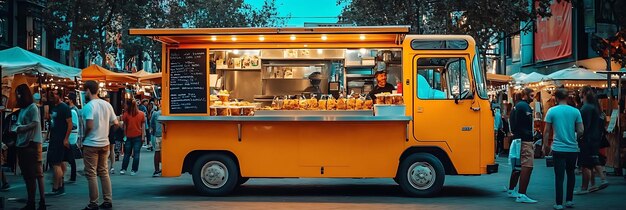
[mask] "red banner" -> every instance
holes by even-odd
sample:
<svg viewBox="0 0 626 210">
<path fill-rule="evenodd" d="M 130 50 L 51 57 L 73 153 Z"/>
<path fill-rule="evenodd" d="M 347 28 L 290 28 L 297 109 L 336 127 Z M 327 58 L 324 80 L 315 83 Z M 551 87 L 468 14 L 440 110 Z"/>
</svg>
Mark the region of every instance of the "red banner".
<svg viewBox="0 0 626 210">
<path fill-rule="evenodd" d="M 559 2 L 558 4 L 556 0 L 551 6 L 552 16 L 548 18 L 537 19 L 537 31 L 535 32 L 534 53 L 536 62 L 553 60 L 567 57 L 572 55 L 572 8 L 571 3 L 564 1 Z"/>
</svg>

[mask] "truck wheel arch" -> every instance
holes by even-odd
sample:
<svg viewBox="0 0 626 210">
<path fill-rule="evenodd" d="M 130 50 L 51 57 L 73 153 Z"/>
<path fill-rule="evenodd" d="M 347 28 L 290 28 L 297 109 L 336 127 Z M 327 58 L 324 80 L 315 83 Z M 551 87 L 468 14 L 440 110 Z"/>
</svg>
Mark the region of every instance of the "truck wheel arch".
<svg viewBox="0 0 626 210">
<path fill-rule="evenodd" d="M 222 150 L 196 150 L 189 153 L 185 156 L 181 173 L 189 173 L 191 174 L 193 170 L 194 164 L 198 158 L 206 154 L 212 153 L 223 154 L 231 157 L 235 162 L 238 168 L 240 166 L 239 161 L 235 154 L 230 151 Z"/>
<path fill-rule="evenodd" d="M 399 159 L 399 163 L 400 163 L 405 159 L 412 154 L 420 153 L 424 153 L 431 154 L 440 160 L 444 167 L 446 176 L 447 175 L 458 175 L 457 171 L 447 153 L 442 149 L 438 147 L 430 146 L 432 147 L 425 147 L 416 146 L 408 148 L 402 153 L 402 154 Z"/>
</svg>

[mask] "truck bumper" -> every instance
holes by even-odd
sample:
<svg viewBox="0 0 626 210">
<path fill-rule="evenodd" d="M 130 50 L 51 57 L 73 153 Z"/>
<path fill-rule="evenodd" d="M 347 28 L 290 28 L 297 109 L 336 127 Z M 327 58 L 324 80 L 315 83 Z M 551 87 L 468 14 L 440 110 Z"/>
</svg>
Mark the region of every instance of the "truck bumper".
<svg viewBox="0 0 626 210">
<path fill-rule="evenodd" d="M 495 164 L 491 165 L 487 165 L 487 174 L 497 173 L 498 172 L 499 164 Z"/>
</svg>

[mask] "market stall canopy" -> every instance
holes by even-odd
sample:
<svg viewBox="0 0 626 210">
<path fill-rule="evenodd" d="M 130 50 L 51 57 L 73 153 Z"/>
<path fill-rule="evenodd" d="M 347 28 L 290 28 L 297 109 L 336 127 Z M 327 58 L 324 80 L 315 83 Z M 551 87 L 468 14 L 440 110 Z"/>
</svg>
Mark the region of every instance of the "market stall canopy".
<svg viewBox="0 0 626 210">
<path fill-rule="evenodd" d="M 491 73 L 487 73 L 487 75 L 486 76 L 488 81 L 492 82 L 507 83 L 513 80 L 511 76 L 496 74 Z"/>
<path fill-rule="evenodd" d="M 355 43 L 354 47 L 367 47 L 362 45 L 368 43 L 387 44 L 395 46 L 400 45 L 404 35 L 408 33 L 410 26 L 401 26 L 369 26 L 347 27 L 303 27 L 267 28 L 177 28 L 155 29 L 130 29 L 128 34 L 133 35 L 147 36 L 166 44 L 173 44 L 212 43 L 215 47 L 218 44 L 231 44 L 236 41 L 241 48 L 247 48 L 245 44 L 249 44 L 253 48 L 255 43 L 292 43 L 297 40 L 298 43 L 308 43 L 306 47 L 317 47 L 315 46 L 331 43 Z M 296 47 L 302 47 L 301 44 Z"/>
<path fill-rule="evenodd" d="M 543 80 L 546 76 L 542 74 L 535 72 L 533 72 L 520 77 L 516 81 L 516 83 L 525 84 L 539 82 Z"/>
<path fill-rule="evenodd" d="M 574 66 L 569 68 L 568 68 L 557 71 L 545 77 L 544 80 L 605 80 L 608 78 L 604 75 L 598 74 L 592 71 L 582 68 L 576 67 L 578 66 Z"/>
<path fill-rule="evenodd" d="M 88 67 L 82 70 L 82 80 L 86 81 L 87 80 L 109 81 L 122 82 L 135 82 L 138 80 L 129 74 L 126 74 L 113 72 L 102 67 L 94 64 L 93 64 Z"/>
<path fill-rule="evenodd" d="M 56 77 L 73 79 L 81 76 L 81 70 L 77 68 L 72 67 L 61 64 L 44 57 L 18 47 L 15 47 L 0 51 L 0 66 L 2 66 L 2 77 L 25 73 L 29 74 L 44 73 L 55 76 Z"/>
<path fill-rule="evenodd" d="M 527 74 L 521 72 L 517 72 L 519 73 L 516 73 L 512 75 L 511 76 L 512 79 L 516 81 L 517 81 L 526 76 Z"/>
<path fill-rule="evenodd" d="M 132 74 L 133 76 L 137 78 L 139 82 L 142 82 L 147 81 L 153 83 L 160 83 L 161 81 L 162 75 L 159 71 L 159 73 L 150 73 L 144 70 L 142 70 Z"/>
</svg>

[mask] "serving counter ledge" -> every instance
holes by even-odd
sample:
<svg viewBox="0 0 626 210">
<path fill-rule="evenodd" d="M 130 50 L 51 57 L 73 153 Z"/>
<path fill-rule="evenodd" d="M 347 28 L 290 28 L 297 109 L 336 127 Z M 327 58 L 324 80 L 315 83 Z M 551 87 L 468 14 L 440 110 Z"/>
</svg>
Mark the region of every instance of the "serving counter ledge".
<svg viewBox="0 0 626 210">
<path fill-rule="evenodd" d="M 330 115 L 328 116 L 161 116 L 157 119 L 160 121 L 233 121 L 237 122 L 244 121 L 252 121 L 250 122 L 259 121 L 286 122 L 308 121 L 309 122 L 319 121 L 338 122 L 347 122 L 370 121 L 405 121 L 407 122 L 411 120 L 411 117 L 405 116 L 336 116 Z"/>
</svg>

